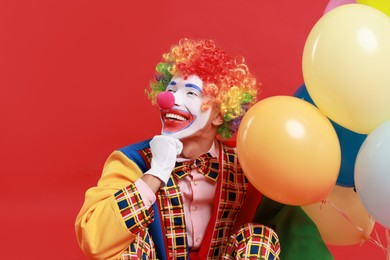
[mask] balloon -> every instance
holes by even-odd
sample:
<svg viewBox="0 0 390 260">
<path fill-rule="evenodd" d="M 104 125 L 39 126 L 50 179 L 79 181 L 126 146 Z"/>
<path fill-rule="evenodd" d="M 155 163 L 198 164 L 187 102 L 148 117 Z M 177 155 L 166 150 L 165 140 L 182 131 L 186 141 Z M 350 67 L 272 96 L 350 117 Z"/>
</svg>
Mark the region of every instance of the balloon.
<svg viewBox="0 0 390 260">
<path fill-rule="evenodd" d="M 367 135 L 359 134 L 344 128 L 331 120 L 330 120 L 335 130 L 338 137 L 340 143 L 341 153 L 341 162 L 340 171 L 337 180 L 337 185 L 348 187 L 355 187 L 354 178 L 354 168 L 357 154 L 359 150 Z M 294 96 L 304 100 L 314 105 L 315 105 L 308 92 L 304 84 L 294 93 Z"/>
<path fill-rule="evenodd" d="M 390 1 L 388 0 L 357 0 L 357 3 L 364 4 L 375 8 L 381 11 L 389 16 L 390 16 Z"/>
<path fill-rule="evenodd" d="M 302 63 L 304 80 L 308 91 L 318 108 L 328 117 L 345 128 L 357 133 L 368 134 L 379 125 L 390 118 L 390 19 L 380 11 L 364 5 L 355 4 L 341 6 L 324 15 L 315 25 L 309 35 L 304 47 Z"/>
<path fill-rule="evenodd" d="M 359 196 L 367 210 L 374 219 L 385 227 L 390 228 L 390 120 L 381 125 L 368 135 L 358 153 L 355 166 L 355 178 L 356 188 Z"/>
<path fill-rule="evenodd" d="M 331 10 L 339 6 L 347 4 L 353 4 L 357 2 L 354 0 L 330 0 L 325 8 L 324 13 L 325 14 Z"/>
<path fill-rule="evenodd" d="M 292 205 L 302 205 L 314 203 L 323 200 L 331 191 L 335 184 L 340 167 L 340 148 L 336 133 L 328 119 L 314 106 L 298 98 L 287 96 L 275 96 L 260 101 L 250 108 L 243 118 L 237 133 L 237 154 L 245 174 L 254 187 L 266 196 L 275 201 Z"/>
<path fill-rule="evenodd" d="M 351 188 L 336 186 L 335 187 L 327 198 L 325 203 L 318 203 L 301 207 L 317 226 L 323 240 L 326 244 L 344 246 L 362 243 L 368 239 L 374 227 L 375 222 L 369 215 L 359 198 L 356 192 Z"/>
</svg>

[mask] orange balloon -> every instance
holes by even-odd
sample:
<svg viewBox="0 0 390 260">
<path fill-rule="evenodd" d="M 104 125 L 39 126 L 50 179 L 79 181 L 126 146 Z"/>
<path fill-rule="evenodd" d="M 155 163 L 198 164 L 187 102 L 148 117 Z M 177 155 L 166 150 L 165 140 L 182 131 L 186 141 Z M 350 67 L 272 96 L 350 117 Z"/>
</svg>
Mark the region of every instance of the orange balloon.
<svg viewBox="0 0 390 260">
<path fill-rule="evenodd" d="M 360 200 L 357 193 L 351 188 L 336 186 L 327 198 L 324 204 L 320 203 L 304 206 L 301 208 L 304 210 L 317 226 L 325 244 L 343 246 L 362 243 L 368 239 L 374 227 L 375 221 L 370 216 Z"/>
<path fill-rule="evenodd" d="M 240 163 L 248 179 L 261 193 L 274 200 L 285 204 L 296 205 L 304 205 L 322 201 L 331 191 L 335 185 L 339 172 L 341 160 L 341 152 L 337 135 L 329 119 L 320 112 L 316 107 L 301 99 L 289 96 L 275 96 L 263 100 L 254 105 L 243 118 L 237 134 L 237 152 Z"/>
</svg>

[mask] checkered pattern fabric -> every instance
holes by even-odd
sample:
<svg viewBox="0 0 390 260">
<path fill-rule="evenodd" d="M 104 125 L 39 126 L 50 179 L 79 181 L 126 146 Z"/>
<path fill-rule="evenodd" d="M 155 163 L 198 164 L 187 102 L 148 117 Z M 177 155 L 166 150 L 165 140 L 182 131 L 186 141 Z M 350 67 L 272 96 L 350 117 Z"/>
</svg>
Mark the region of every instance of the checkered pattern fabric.
<svg viewBox="0 0 390 260">
<path fill-rule="evenodd" d="M 140 194 L 134 184 L 130 184 L 130 185 L 120 190 L 114 195 L 116 199 L 117 204 L 119 208 L 123 219 L 127 227 L 131 233 L 136 234 L 149 225 L 153 220 L 153 211 L 148 209 L 142 200 Z"/>
<path fill-rule="evenodd" d="M 210 179 L 214 181 L 216 181 L 218 177 L 219 171 L 219 163 L 217 159 L 217 158 L 212 157 L 210 153 L 200 155 L 199 159 L 180 162 L 176 162 L 175 168 L 173 169 L 173 173 L 177 175 L 179 179 L 183 178 L 184 177 L 190 173 L 193 169 L 195 169 Z"/>
<path fill-rule="evenodd" d="M 160 214 L 162 219 L 163 227 L 166 237 L 166 241 L 168 252 L 168 259 L 179 259 L 183 260 L 188 259 L 187 254 L 187 249 L 188 249 L 185 223 L 184 216 L 183 201 L 178 184 L 178 175 L 171 175 L 165 187 L 160 188 L 157 194 L 157 203 L 160 210 Z M 151 150 L 148 148 L 141 151 L 140 150 L 142 157 L 148 160 L 147 164 L 150 164 L 152 157 Z"/>
<path fill-rule="evenodd" d="M 147 231 L 149 229 L 145 228 L 147 229 L 143 230 L 137 234 L 134 243 L 130 244 L 130 246 L 122 253 L 121 258 L 123 260 L 136 260 L 143 259 L 141 260 L 157 259 L 153 241 Z"/>
<path fill-rule="evenodd" d="M 262 260 L 278 260 L 280 252 L 280 246 L 278 238 L 275 232 L 270 228 L 263 225 L 257 224 L 249 223 L 239 228 L 240 229 L 231 236 L 225 253 L 222 259 L 227 259 L 231 260 L 235 259 Z"/>
<path fill-rule="evenodd" d="M 208 241 L 202 241 L 209 244 L 205 245 L 208 250 L 206 258 L 214 260 L 221 259 L 226 247 L 237 216 L 241 208 L 246 196 L 246 191 L 248 183 L 238 163 L 236 154 L 234 149 L 222 145 L 222 165 L 214 161 L 210 161 L 210 172 L 216 174 L 214 178 L 218 183 L 218 187 L 216 192 L 217 202 L 214 213 L 216 217 L 211 237 Z M 167 255 L 168 259 L 177 259 L 184 260 L 188 259 L 188 249 L 182 196 L 178 183 L 180 176 L 176 174 L 172 174 L 166 186 L 160 189 L 157 194 L 157 202 L 163 225 L 162 229 L 166 239 Z M 141 234 L 130 246 L 124 255 L 125 259 L 144 259 L 143 256 L 150 254 L 148 259 L 155 259 L 154 250 L 148 250 L 154 246 L 151 237 L 143 238 Z M 144 227 L 145 223 L 150 223 L 150 218 L 153 212 L 144 211 L 133 214 L 127 222 L 132 233 L 137 231 L 137 227 L 139 232 L 147 232 L 147 228 Z M 133 189 L 132 184 L 126 189 L 126 193 L 130 191 L 135 195 L 129 197 L 121 195 L 124 191 L 118 193 L 118 199 L 125 200 L 131 207 L 140 208 L 144 207 L 143 203 L 137 202 L 140 198 Z M 139 151 L 146 164 L 150 165 L 152 155 L 149 148 L 147 148 Z M 137 200 L 127 199 L 121 197 L 133 198 L 136 194 Z M 143 221 L 137 218 L 142 216 L 148 219 Z M 135 203 L 135 205 L 130 204 L 129 202 Z M 149 247 L 145 246 L 147 244 L 151 245 Z M 140 231 L 140 227 L 144 228 Z"/>
<path fill-rule="evenodd" d="M 180 259 L 184 260 L 187 259 L 187 240 L 183 204 L 183 200 L 176 180 L 171 176 L 171 177 L 166 186 L 160 189 L 158 199 L 158 203 L 166 235 L 168 250 L 169 259 Z"/>
<path fill-rule="evenodd" d="M 221 188 L 216 191 L 220 193 L 215 195 L 220 197 L 217 207 L 218 211 L 210 246 L 210 250 L 207 259 L 220 259 L 220 257 L 224 251 L 228 241 L 231 230 L 234 225 L 237 216 L 241 208 L 246 196 L 246 191 L 248 183 L 238 163 L 238 160 L 234 149 L 223 145 L 223 169 L 221 169 Z"/>
</svg>

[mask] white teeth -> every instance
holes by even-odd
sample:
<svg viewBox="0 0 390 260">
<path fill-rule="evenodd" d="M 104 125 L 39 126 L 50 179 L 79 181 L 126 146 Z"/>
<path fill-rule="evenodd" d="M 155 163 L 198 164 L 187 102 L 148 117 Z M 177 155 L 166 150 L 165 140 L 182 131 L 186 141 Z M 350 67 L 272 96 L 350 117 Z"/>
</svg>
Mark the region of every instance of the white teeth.
<svg viewBox="0 0 390 260">
<path fill-rule="evenodd" d="M 185 121 L 187 119 L 184 117 L 176 114 L 168 113 L 164 116 L 169 119 L 173 119 L 181 121 Z"/>
</svg>

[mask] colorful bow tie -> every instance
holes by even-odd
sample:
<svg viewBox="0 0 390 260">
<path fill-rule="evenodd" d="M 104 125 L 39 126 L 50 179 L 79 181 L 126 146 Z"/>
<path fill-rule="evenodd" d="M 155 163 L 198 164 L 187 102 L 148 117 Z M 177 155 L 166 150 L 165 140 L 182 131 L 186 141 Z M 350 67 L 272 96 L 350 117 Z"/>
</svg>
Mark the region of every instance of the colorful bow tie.
<svg viewBox="0 0 390 260">
<path fill-rule="evenodd" d="M 180 162 L 176 162 L 175 169 L 174 167 L 173 173 L 175 173 L 179 179 L 183 178 L 183 177 L 188 175 L 193 169 L 195 169 L 206 176 L 212 180 L 216 181 L 218 177 L 219 171 L 219 163 L 217 159 L 217 158 L 210 156 L 212 155 L 208 153 L 200 156 L 199 159 Z"/>
</svg>

